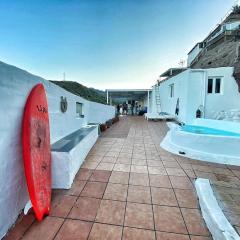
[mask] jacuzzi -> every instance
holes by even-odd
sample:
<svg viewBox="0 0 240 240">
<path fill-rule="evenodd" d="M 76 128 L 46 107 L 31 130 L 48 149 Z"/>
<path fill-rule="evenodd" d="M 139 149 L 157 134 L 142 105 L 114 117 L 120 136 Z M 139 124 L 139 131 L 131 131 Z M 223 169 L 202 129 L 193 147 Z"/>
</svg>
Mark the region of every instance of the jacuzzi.
<svg viewBox="0 0 240 240">
<path fill-rule="evenodd" d="M 217 163 L 233 165 L 240 165 L 240 123 L 223 121 L 218 120 L 200 119 L 196 119 L 190 124 L 180 126 L 174 123 L 167 123 L 170 129 L 160 145 L 161 147 L 170 152 L 190 158 L 200 160 Z"/>
</svg>

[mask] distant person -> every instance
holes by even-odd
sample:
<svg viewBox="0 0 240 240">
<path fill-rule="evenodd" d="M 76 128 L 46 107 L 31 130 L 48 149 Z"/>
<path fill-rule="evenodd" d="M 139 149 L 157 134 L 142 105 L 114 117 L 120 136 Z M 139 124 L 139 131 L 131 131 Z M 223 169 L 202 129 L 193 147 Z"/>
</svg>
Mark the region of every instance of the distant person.
<svg viewBox="0 0 240 240">
<path fill-rule="evenodd" d="M 119 115 L 120 111 L 120 105 L 118 103 L 117 108 L 117 112 Z"/>
<path fill-rule="evenodd" d="M 127 114 L 127 104 L 125 102 L 123 105 L 123 112 L 126 116 Z"/>
<path fill-rule="evenodd" d="M 123 108 L 121 104 L 120 109 L 119 111 L 121 116 L 123 113 Z"/>
</svg>

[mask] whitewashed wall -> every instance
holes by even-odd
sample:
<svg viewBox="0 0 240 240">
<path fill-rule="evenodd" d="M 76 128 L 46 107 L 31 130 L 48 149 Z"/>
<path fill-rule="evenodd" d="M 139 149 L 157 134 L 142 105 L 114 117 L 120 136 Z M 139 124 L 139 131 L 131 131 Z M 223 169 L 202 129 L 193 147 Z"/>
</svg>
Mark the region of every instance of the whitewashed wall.
<svg viewBox="0 0 240 240">
<path fill-rule="evenodd" d="M 178 97 L 180 99 L 179 104 L 179 116 L 178 116 L 181 121 L 185 121 L 187 113 L 186 112 L 187 99 L 188 81 L 189 76 L 189 72 L 188 70 L 176 75 L 176 76 L 162 82 L 161 83 L 159 87 L 160 96 L 161 102 L 161 111 L 166 112 L 172 115 L 175 115 L 176 106 Z M 174 84 L 174 97 L 170 99 L 169 85 L 172 85 L 170 84 Z"/>
<path fill-rule="evenodd" d="M 21 148 L 21 125 L 23 109 L 28 95 L 34 85 L 40 82 L 44 84 L 47 94 L 50 118 L 50 123 L 51 143 L 80 128 L 90 122 L 103 122 L 114 116 L 115 111 L 114 107 L 96 103 L 90 102 L 80 97 L 78 97 L 51 83 L 43 79 L 13 66 L 0 62 L 0 97 L 1 101 L 0 116 L 0 151 L 1 155 L 0 162 L 0 236 L 0 240 L 15 221 L 19 213 L 26 203 L 28 199 L 28 195 L 26 187 Z M 84 118 L 76 118 L 76 102 L 83 102 Z M 68 107 L 66 114 L 60 111 L 60 96 L 67 97 Z"/>
<path fill-rule="evenodd" d="M 232 76 L 233 72 L 233 68 L 231 67 L 223 67 L 221 68 L 216 68 L 208 69 L 207 71 L 207 75 L 209 78 L 212 77 L 222 77 L 223 88 L 221 89 L 223 90 L 221 94 L 206 94 L 206 106 L 205 117 L 208 118 L 213 118 L 216 114 L 217 112 L 224 111 L 228 111 L 233 109 L 237 109 L 240 110 L 240 93 L 238 92 L 238 88 L 237 84 L 235 80 Z"/>
<path fill-rule="evenodd" d="M 180 99 L 180 103 L 178 119 L 181 121 L 191 123 L 194 119 L 196 114 L 196 110 L 201 106 L 199 105 L 204 105 L 205 118 L 214 119 L 217 113 L 221 111 L 229 111 L 235 109 L 240 110 L 240 95 L 235 79 L 232 77 L 233 69 L 232 67 L 223 67 L 221 68 L 216 68 L 201 70 L 203 69 L 195 70 L 189 69 L 171 78 L 162 82 L 159 87 L 161 102 L 161 111 L 166 112 L 170 114 L 175 114 L 176 105 L 178 97 Z M 222 77 L 223 90 L 221 94 L 207 94 L 207 79 L 210 77 Z M 152 112 L 156 112 L 155 94 L 153 89 L 151 101 L 152 106 L 151 109 Z M 174 84 L 174 97 L 170 99 L 169 85 Z"/>
<path fill-rule="evenodd" d="M 99 103 L 89 102 L 89 106 L 88 121 L 90 123 L 103 123 L 107 120 L 114 117 L 112 116 L 115 116 L 115 107 L 102 104 Z"/>
</svg>

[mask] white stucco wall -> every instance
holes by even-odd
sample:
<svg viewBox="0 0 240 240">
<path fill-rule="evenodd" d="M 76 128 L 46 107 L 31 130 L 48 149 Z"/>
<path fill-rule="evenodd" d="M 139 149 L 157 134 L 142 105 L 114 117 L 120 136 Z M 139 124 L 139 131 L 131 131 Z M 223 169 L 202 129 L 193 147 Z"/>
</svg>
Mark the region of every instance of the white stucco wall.
<svg viewBox="0 0 240 240">
<path fill-rule="evenodd" d="M 160 83 L 159 89 L 161 102 L 161 110 L 162 112 L 166 112 L 172 115 L 175 115 L 176 106 L 178 97 L 180 99 L 179 104 L 179 113 L 178 118 L 182 121 L 184 121 L 186 117 L 187 94 L 188 84 L 187 86 L 189 71 L 187 70 L 171 78 Z M 174 84 L 174 97 L 170 98 L 169 85 L 172 85 L 170 84 Z M 154 101 L 153 99 L 153 103 L 154 105 Z"/>
<path fill-rule="evenodd" d="M 205 107 L 203 109 L 205 114 L 205 118 L 214 119 L 217 113 L 221 111 L 229 111 L 235 109 L 240 111 L 240 94 L 238 90 L 237 84 L 234 78 L 232 77 L 233 69 L 232 67 L 221 67 L 223 68 L 199 69 L 189 69 L 177 75 L 162 82 L 159 87 L 161 102 L 161 111 L 164 112 L 175 115 L 176 104 L 178 98 L 180 99 L 179 106 L 179 112 L 178 119 L 181 121 L 191 123 L 195 118 L 196 114 L 196 110 L 202 105 Z M 222 94 L 207 94 L 207 88 L 208 78 L 212 77 L 221 77 L 223 86 L 222 87 Z M 153 87 L 151 103 L 152 105 L 151 112 L 156 112 L 155 92 Z M 174 84 L 174 97 L 170 99 L 169 85 Z"/>
<path fill-rule="evenodd" d="M 207 74 L 208 78 L 213 77 L 221 77 L 223 86 L 222 87 L 222 93 L 220 94 L 206 94 L 206 104 L 205 117 L 208 118 L 212 118 L 220 111 L 228 111 L 233 109 L 237 109 L 240 110 L 240 94 L 238 91 L 238 87 L 236 82 L 234 78 L 232 77 L 233 69 L 232 67 L 224 67 L 220 68 L 215 68 L 209 69 L 207 70 Z"/>
<path fill-rule="evenodd" d="M 112 116 L 115 116 L 115 107 L 102 104 L 93 102 L 89 102 L 89 106 L 88 121 L 90 123 L 103 123 L 107 120 L 114 117 Z"/>
<path fill-rule="evenodd" d="M 50 125 L 51 143 L 80 128 L 90 122 L 103 122 L 114 116 L 115 111 L 114 107 L 90 102 L 80 97 L 76 96 L 53 84 L 39 77 L 33 75 L 27 72 L 10 65 L 0 62 L 0 96 L 1 100 L 0 117 L 0 151 L 1 155 L 0 162 L 1 166 L 0 171 L 0 239 L 7 231 L 9 227 L 13 224 L 22 208 L 24 207 L 28 199 L 28 195 L 26 187 L 21 148 L 21 125 L 23 109 L 28 95 L 34 85 L 40 82 L 44 84 L 46 90 L 49 107 Z M 67 97 L 68 105 L 67 113 L 60 112 L 60 96 Z M 76 118 L 76 102 L 83 102 L 83 110 L 85 118 Z"/>
</svg>

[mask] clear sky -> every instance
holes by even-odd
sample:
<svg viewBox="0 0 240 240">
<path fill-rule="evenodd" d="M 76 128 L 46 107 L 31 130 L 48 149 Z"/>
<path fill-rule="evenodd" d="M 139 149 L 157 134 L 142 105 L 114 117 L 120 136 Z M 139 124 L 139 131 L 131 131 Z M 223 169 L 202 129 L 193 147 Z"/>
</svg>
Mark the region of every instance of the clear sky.
<svg viewBox="0 0 240 240">
<path fill-rule="evenodd" d="M 155 82 L 159 75 L 169 67 L 178 67 L 179 59 L 186 59 L 188 51 L 199 41 L 203 40 L 206 36 L 234 4 L 236 0 L 46 0 L 37 1 L 15 0 L 0 0 L 0 60 L 19 67 L 47 79 L 62 80 L 64 71 L 66 75 L 66 79 L 79 82 L 87 86 L 103 89 L 108 88 L 150 88 Z"/>
</svg>

